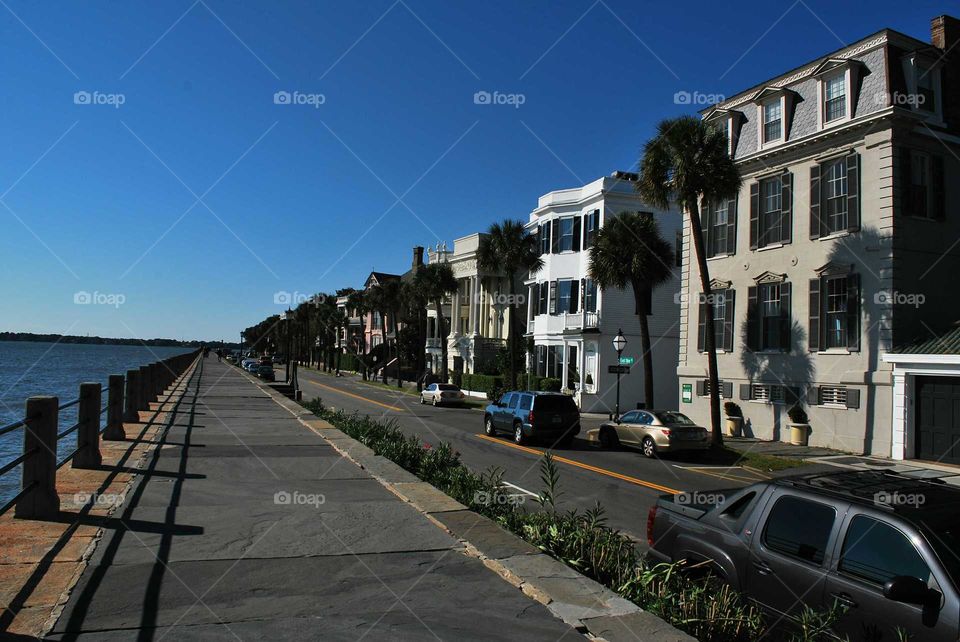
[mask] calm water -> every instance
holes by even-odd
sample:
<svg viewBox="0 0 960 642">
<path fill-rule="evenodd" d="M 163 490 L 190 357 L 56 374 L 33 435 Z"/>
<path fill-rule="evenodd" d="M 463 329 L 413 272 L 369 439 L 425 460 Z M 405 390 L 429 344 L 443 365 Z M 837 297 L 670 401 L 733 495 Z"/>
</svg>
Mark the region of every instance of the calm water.
<svg viewBox="0 0 960 642">
<path fill-rule="evenodd" d="M 22 420 L 26 398 L 36 395 L 56 395 L 62 404 L 78 397 L 80 382 L 100 382 L 104 387 L 102 403 L 106 403 L 106 383 L 110 374 L 124 374 L 127 370 L 188 351 L 189 348 L 66 344 L 0 341 L 0 426 Z M 22 453 L 23 437 L 22 428 L 0 437 L 0 466 Z M 0 477 L 0 504 L 19 490 L 20 472 L 19 467 Z M 77 406 L 61 411 L 59 418 L 59 431 L 76 424 Z M 62 439 L 59 445 L 61 458 L 76 448 L 76 432 Z"/>
</svg>

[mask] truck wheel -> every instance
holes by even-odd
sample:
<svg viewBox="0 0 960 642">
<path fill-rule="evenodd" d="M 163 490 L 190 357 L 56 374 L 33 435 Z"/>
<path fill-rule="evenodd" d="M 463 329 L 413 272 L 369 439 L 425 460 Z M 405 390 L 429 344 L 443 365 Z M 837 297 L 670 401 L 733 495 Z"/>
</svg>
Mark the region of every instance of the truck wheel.
<svg viewBox="0 0 960 642">
<path fill-rule="evenodd" d="M 514 440 L 516 444 L 521 445 L 525 444 L 527 440 L 523 432 L 522 422 L 517 421 L 514 425 Z"/>
<path fill-rule="evenodd" d="M 496 431 L 493 424 L 492 419 L 489 415 L 485 419 L 485 434 L 492 437 L 496 435 Z"/>
<path fill-rule="evenodd" d="M 654 458 L 656 455 L 656 446 L 654 440 L 649 436 L 644 438 L 641 445 L 644 456 L 650 458 Z"/>
</svg>

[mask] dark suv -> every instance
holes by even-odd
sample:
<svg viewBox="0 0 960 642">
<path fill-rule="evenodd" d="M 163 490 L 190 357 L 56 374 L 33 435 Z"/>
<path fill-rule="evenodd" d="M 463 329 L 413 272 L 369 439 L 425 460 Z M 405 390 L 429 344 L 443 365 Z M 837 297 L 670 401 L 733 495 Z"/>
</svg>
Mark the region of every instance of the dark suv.
<svg viewBox="0 0 960 642">
<path fill-rule="evenodd" d="M 500 432 L 509 432 L 518 445 L 533 439 L 543 439 L 554 445 L 569 446 L 573 439 L 580 432 L 580 413 L 572 397 L 564 394 L 544 392 L 513 391 L 505 393 L 502 397 L 486 407 L 484 415 L 485 433 L 491 437 Z"/>
</svg>

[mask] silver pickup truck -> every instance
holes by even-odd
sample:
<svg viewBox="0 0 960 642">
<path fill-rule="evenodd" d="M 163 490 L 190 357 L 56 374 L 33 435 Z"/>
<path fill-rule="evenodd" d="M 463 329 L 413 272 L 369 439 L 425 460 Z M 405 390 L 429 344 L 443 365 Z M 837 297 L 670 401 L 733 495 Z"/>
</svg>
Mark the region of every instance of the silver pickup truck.
<svg viewBox="0 0 960 642">
<path fill-rule="evenodd" d="M 647 533 L 650 558 L 660 561 L 706 562 L 718 576 L 761 606 L 775 618 L 794 618 L 804 605 L 823 611 L 838 603 L 845 609 L 833 629 L 851 640 L 898 640 L 898 627 L 911 641 L 957 641 L 960 636 L 960 488 L 935 480 L 874 471 L 845 471 L 780 478 L 738 489 L 662 496 L 648 514 Z"/>
</svg>

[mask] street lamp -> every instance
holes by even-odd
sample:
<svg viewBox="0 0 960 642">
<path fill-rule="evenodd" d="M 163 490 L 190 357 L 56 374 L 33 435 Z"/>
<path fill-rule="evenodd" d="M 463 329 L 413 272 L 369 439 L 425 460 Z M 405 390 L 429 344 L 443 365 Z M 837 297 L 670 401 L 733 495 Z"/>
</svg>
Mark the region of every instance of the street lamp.
<svg viewBox="0 0 960 642">
<path fill-rule="evenodd" d="M 612 342 L 614 348 L 617 353 L 617 372 L 616 395 L 615 421 L 619 422 L 620 416 L 620 382 L 621 372 L 620 357 L 627 344 L 627 340 L 623 334 L 622 329 L 618 329 L 618 333 L 614 338 Z"/>
<path fill-rule="evenodd" d="M 285 360 L 285 381 L 289 382 L 290 378 L 291 338 L 290 324 L 292 319 L 292 310 L 288 309 L 280 316 L 284 323 L 286 337 Z"/>
</svg>

